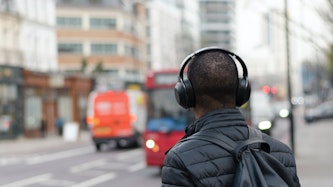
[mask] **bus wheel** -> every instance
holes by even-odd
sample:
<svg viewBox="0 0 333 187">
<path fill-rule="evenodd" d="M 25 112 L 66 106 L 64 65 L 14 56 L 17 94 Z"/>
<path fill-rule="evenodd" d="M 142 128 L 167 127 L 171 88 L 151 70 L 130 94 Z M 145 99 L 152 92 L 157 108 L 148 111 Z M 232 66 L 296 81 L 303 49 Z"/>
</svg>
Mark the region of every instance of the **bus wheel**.
<svg viewBox="0 0 333 187">
<path fill-rule="evenodd" d="M 101 144 L 97 143 L 95 143 L 96 152 L 97 150 L 98 152 L 101 151 Z"/>
</svg>

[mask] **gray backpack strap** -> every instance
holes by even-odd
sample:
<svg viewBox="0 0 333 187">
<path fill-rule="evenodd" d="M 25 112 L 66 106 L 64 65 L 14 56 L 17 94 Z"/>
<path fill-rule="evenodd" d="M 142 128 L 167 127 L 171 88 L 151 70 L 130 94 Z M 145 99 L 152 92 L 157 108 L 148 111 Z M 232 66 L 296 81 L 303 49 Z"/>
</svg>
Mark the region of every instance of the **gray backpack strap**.
<svg viewBox="0 0 333 187">
<path fill-rule="evenodd" d="M 249 139 L 246 140 L 240 143 L 236 143 L 235 141 L 224 135 L 223 135 L 216 137 L 202 131 L 201 133 L 196 133 L 191 136 L 184 139 L 183 140 L 185 141 L 190 139 L 194 139 L 206 141 L 210 142 L 219 146 L 223 148 L 232 154 L 235 159 L 238 160 L 240 155 L 244 149 L 248 148 L 251 145 L 256 144 L 260 144 L 260 148 L 269 153 L 270 152 L 270 148 L 268 143 L 263 140 L 261 131 L 258 130 L 250 127 L 248 127 L 249 131 Z"/>
</svg>

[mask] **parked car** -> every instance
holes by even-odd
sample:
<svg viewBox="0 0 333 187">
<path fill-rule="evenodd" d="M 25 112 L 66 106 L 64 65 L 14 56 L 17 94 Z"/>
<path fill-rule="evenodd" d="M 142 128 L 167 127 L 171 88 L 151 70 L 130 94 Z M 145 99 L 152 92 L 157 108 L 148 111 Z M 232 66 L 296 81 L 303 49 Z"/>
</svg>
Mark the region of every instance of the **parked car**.
<svg viewBox="0 0 333 187">
<path fill-rule="evenodd" d="M 306 122 L 309 123 L 313 122 L 318 120 L 325 119 L 333 118 L 333 100 L 329 101 L 327 101 L 322 103 L 315 107 L 307 110 L 305 111 L 305 115 L 304 117 Z"/>
</svg>

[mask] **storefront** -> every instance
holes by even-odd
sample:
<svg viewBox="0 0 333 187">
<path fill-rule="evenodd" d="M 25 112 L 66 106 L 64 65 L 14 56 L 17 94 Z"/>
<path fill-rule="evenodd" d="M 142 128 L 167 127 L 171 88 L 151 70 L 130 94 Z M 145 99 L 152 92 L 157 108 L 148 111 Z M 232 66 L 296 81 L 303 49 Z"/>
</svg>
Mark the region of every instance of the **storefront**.
<svg viewBox="0 0 333 187">
<path fill-rule="evenodd" d="M 21 134 L 23 130 L 22 124 L 23 118 L 23 113 L 22 80 L 22 69 L 17 67 L 9 66 L 5 65 L 1 65 L 0 68 L 0 139 L 9 139 L 14 138 Z"/>
<path fill-rule="evenodd" d="M 86 108 L 86 101 L 91 90 L 92 83 L 90 78 L 74 75 L 52 74 L 42 73 L 25 70 L 23 71 L 24 83 L 24 134 L 28 137 L 39 137 L 46 133 L 46 135 L 53 134 L 57 134 L 57 129 L 56 122 L 57 118 L 62 118 L 64 122 L 77 122 L 82 128 L 85 122 L 81 120 L 85 114 Z M 46 126 L 43 128 L 42 124 Z"/>
</svg>

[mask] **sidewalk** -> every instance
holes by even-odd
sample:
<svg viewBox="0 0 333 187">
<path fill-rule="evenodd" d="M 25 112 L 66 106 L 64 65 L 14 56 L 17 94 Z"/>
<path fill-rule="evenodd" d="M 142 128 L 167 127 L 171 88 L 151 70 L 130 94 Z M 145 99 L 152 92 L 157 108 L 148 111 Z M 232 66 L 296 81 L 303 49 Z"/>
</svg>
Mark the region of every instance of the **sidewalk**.
<svg viewBox="0 0 333 187">
<path fill-rule="evenodd" d="M 44 138 L 38 137 L 40 138 L 30 138 L 20 137 L 16 139 L 12 140 L 1 140 L 0 143 L 0 156 L 8 155 L 13 154 L 18 154 L 37 151 L 49 147 L 54 147 L 54 148 L 70 144 L 89 144 L 91 141 L 90 133 L 87 131 L 80 131 L 78 138 L 74 141 L 69 141 L 64 139 L 63 137 L 55 135 L 48 135 L 48 136 Z"/>
<path fill-rule="evenodd" d="M 296 126 L 295 133 L 295 154 L 298 171 L 298 173 L 302 187 L 333 187 L 333 148 L 332 144 L 333 138 L 333 120 L 330 121 L 323 121 L 317 122 L 310 124 L 300 124 Z"/>
</svg>

